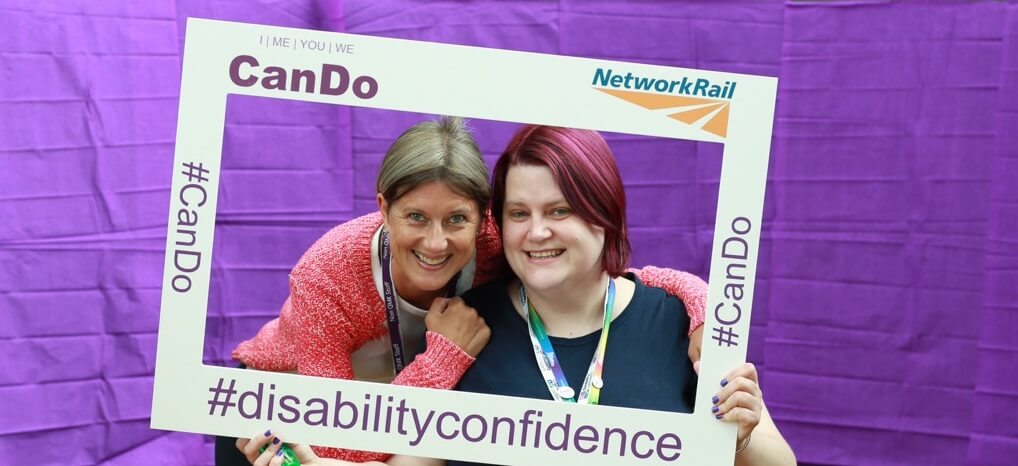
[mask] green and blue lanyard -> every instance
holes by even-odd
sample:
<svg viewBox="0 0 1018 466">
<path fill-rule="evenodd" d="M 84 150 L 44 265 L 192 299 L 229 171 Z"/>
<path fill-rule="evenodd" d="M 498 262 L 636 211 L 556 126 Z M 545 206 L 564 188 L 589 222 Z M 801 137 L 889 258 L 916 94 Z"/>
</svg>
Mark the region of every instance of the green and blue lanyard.
<svg viewBox="0 0 1018 466">
<path fill-rule="evenodd" d="M 544 326 L 534 307 L 529 304 L 525 290 L 521 283 L 519 290 L 521 308 L 527 310 L 527 319 L 530 336 L 536 360 L 554 401 L 594 405 L 598 404 L 600 392 L 604 384 L 603 375 L 604 358 L 616 292 L 614 281 L 609 277 L 605 295 L 603 327 L 599 342 L 589 367 L 578 397 L 569 384 L 557 358 Z"/>
</svg>

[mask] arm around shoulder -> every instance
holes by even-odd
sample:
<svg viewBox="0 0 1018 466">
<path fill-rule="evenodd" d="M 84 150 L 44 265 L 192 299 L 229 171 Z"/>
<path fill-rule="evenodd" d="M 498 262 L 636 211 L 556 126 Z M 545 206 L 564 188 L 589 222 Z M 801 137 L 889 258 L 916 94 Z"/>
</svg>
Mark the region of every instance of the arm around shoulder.
<svg viewBox="0 0 1018 466">
<path fill-rule="evenodd" d="M 685 272 L 672 269 L 647 266 L 641 269 L 630 269 L 646 286 L 660 288 L 681 300 L 685 306 L 690 320 L 688 332 L 690 335 L 704 324 L 707 299 L 707 283 L 695 275 Z"/>
</svg>

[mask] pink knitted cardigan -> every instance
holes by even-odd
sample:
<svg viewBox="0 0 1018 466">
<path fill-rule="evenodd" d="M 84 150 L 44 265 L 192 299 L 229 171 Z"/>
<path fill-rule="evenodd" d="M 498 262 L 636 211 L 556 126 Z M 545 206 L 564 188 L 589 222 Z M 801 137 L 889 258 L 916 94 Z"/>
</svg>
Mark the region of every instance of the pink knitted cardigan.
<svg viewBox="0 0 1018 466">
<path fill-rule="evenodd" d="M 290 296 L 285 302 L 278 318 L 266 323 L 255 337 L 240 344 L 233 352 L 233 357 L 253 369 L 272 371 L 295 371 L 304 375 L 346 379 L 354 379 L 350 356 L 365 343 L 383 337 L 387 332 L 384 307 L 372 278 L 371 261 L 371 238 L 383 222 L 380 213 L 372 213 L 341 224 L 324 235 L 305 253 L 290 274 Z M 441 389 L 453 388 L 474 359 L 442 335 L 429 331 L 426 335 L 426 351 L 418 356 L 393 380 L 392 384 Z M 648 267 L 634 272 L 646 285 L 662 288 L 685 302 L 690 318 L 690 333 L 702 324 L 706 305 L 706 283 L 694 275 L 669 269 Z M 473 285 L 478 285 L 501 275 L 506 268 L 497 229 L 490 218 L 482 227 L 477 240 L 477 266 Z M 319 456 L 355 462 L 385 461 L 389 454 L 323 447 L 313 447 Z"/>
</svg>

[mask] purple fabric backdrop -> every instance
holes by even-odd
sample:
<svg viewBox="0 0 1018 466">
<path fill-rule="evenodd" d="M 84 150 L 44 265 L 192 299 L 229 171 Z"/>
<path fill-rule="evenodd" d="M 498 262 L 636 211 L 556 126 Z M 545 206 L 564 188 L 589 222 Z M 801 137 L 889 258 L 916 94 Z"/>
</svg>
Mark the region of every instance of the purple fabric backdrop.
<svg viewBox="0 0 1018 466">
<path fill-rule="evenodd" d="M 760 365 L 769 407 L 803 464 L 1011 464 L 1018 455 L 1018 429 L 1006 416 L 1018 410 L 1014 371 L 1018 364 L 1018 193 L 1018 83 L 1018 2 L 893 4 L 886 2 L 763 3 L 578 1 L 538 2 L 278 1 L 178 0 L 81 2 L 6 0 L 0 2 L 0 281 L 0 400 L 0 450 L 31 456 L 35 464 L 211 464 L 211 446 L 202 436 L 151 431 L 148 424 L 184 21 L 191 16 L 778 76 L 780 90 L 749 358 Z M 305 248 L 333 224 L 374 209 L 373 178 L 388 143 L 420 115 L 233 96 L 229 101 L 205 356 L 208 363 L 229 364 L 229 350 L 276 313 L 286 294 L 286 274 Z M 719 145 L 608 135 L 618 155 L 633 207 L 630 217 L 636 264 L 655 263 L 706 275 L 721 152 Z M 474 120 L 483 152 L 492 162 L 515 126 Z"/>
</svg>

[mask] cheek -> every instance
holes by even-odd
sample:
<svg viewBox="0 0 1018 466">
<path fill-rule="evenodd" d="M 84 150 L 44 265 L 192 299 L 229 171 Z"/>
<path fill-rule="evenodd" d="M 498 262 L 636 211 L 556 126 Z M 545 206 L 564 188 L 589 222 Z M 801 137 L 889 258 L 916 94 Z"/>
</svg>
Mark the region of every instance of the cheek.
<svg viewBox="0 0 1018 466">
<path fill-rule="evenodd" d="M 457 249 L 464 252 L 469 252 L 473 253 L 476 249 L 477 229 L 467 228 L 457 232 L 450 236 L 451 243 L 454 243 Z"/>
<path fill-rule="evenodd" d="M 605 241 L 605 229 L 598 227 L 594 227 L 590 229 L 590 236 L 593 244 L 600 249 L 604 247 Z"/>
<path fill-rule="evenodd" d="M 412 231 L 404 227 L 405 228 L 398 228 L 396 231 L 390 230 L 390 241 L 391 247 L 395 250 L 403 250 L 412 248 L 416 239 L 416 235 L 414 235 Z"/>
<path fill-rule="evenodd" d="M 505 223 L 502 232 L 503 245 L 504 249 L 518 249 L 518 244 L 524 240 L 526 231 L 520 224 L 514 223 Z"/>
</svg>

